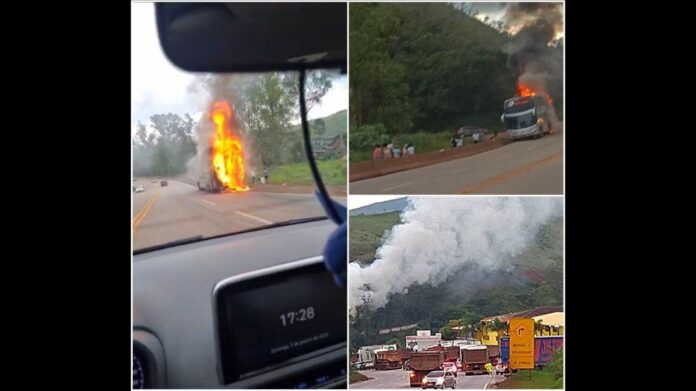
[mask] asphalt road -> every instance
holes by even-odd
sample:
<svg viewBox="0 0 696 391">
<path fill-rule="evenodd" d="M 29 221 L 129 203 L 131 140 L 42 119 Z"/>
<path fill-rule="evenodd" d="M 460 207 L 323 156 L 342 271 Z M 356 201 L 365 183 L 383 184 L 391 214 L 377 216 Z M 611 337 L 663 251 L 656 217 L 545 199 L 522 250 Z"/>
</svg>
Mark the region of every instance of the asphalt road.
<svg viewBox="0 0 696 391">
<path fill-rule="evenodd" d="M 266 193 L 252 191 L 237 193 L 208 193 L 200 191 L 194 186 L 168 179 L 168 186 L 162 188 L 159 182 L 153 183 L 151 179 L 139 178 L 132 185 L 144 187 L 145 191 L 141 193 L 133 193 L 133 246 L 134 250 L 200 235 L 205 237 L 219 235 L 289 220 L 326 215 L 313 194 L 300 194 Z M 340 202 L 345 204 L 345 198 L 336 198 Z"/>
<path fill-rule="evenodd" d="M 520 140 L 492 150 L 468 157 L 428 166 L 349 183 L 351 194 L 539 194 L 563 194 L 563 135 L 558 133 L 539 139 Z"/>
<path fill-rule="evenodd" d="M 388 370 L 383 371 L 367 370 L 359 371 L 360 373 L 373 379 L 361 382 L 350 384 L 348 388 L 355 389 L 410 389 L 408 372 L 400 369 Z M 461 373 L 456 377 L 457 389 L 483 389 L 491 378 L 487 375 L 474 375 L 466 376 Z M 414 391 L 420 388 L 413 387 Z"/>
</svg>

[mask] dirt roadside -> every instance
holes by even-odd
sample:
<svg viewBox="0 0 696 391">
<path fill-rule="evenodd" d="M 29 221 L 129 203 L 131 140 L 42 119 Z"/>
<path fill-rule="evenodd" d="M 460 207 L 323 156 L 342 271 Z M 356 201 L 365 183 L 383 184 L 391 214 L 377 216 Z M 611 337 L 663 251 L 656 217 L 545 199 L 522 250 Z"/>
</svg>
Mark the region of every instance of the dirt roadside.
<svg viewBox="0 0 696 391">
<path fill-rule="evenodd" d="M 470 156 L 504 146 L 512 141 L 507 135 L 507 133 L 499 133 L 494 140 L 489 134 L 483 142 L 471 144 L 456 148 L 448 148 L 437 151 L 413 155 L 402 158 L 381 160 L 377 161 L 373 160 L 351 163 L 349 169 L 350 174 L 349 181 L 351 182 L 370 178 L 421 167 Z"/>
</svg>

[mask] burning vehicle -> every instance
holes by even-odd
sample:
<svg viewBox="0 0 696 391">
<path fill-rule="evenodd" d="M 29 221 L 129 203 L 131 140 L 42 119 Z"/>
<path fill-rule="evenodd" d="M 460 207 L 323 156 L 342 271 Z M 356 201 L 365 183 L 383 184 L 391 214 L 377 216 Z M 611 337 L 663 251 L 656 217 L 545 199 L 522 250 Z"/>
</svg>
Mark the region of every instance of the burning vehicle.
<svg viewBox="0 0 696 391">
<path fill-rule="evenodd" d="M 214 102 L 208 117 L 214 126 L 209 138 L 209 147 L 207 157 L 207 168 L 200 173 L 197 182 L 198 189 L 202 191 L 214 192 L 233 191 L 239 192 L 250 190 L 245 181 L 245 168 L 242 141 L 240 136 L 232 121 L 233 115 L 232 109 L 226 100 Z"/>
<path fill-rule="evenodd" d="M 545 94 L 538 94 L 523 84 L 518 85 L 518 92 L 520 96 L 505 100 L 501 117 L 501 121 L 503 122 L 508 133 L 512 139 L 518 139 L 530 137 L 538 138 L 553 132 L 553 119 L 552 115 L 553 111 L 551 98 Z"/>
<path fill-rule="evenodd" d="M 563 7 L 561 3 L 510 3 L 506 8 L 504 20 L 510 25 L 519 29 L 503 47 L 503 52 L 508 54 L 508 67 L 515 72 L 517 83 L 517 96 L 504 101 L 503 113 L 501 119 L 510 137 L 516 139 L 531 137 L 537 138 L 562 130 L 562 124 L 557 117 L 556 104 L 551 97 L 560 97 L 558 108 L 562 110 L 563 72 L 563 53 L 562 48 L 563 26 Z"/>
</svg>

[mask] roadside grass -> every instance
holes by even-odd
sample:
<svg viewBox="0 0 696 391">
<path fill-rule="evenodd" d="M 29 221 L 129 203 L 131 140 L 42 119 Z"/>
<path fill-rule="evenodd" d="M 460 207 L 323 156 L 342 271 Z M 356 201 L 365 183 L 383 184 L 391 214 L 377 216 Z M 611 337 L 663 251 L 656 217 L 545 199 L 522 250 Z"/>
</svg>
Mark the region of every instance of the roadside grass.
<svg viewBox="0 0 696 391">
<path fill-rule="evenodd" d="M 353 368 L 351 367 L 349 371 L 349 383 L 352 384 L 360 382 L 367 380 L 371 379 L 370 378 L 358 372 Z"/>
<path fill-rule="evenodd" d="M 557 378 L 556 375 L 548 371 L 542 370 L 533 370 L 531 374 L 531 379 L 527 370 L 519 370 L 515 375 L 509 376 L 505 382 L 496 384 L 496 388 L 501 389 L 563 389 L 563 377 Z"/>
<path fill-rule="evenodd" d="M 308 163 L 307 162 L 298 163 L 278 166 L 269 168 L 269 180 L 271 184 L 301 185 L 312 185 L 314 182 Z M 346 184 L 346 161 L 343 159 L 335 159 L 333 160 L 317 161 L 319 171 L 325 184 L 338 186 Z"/>
<path fill-rule="evenodd" d="M 529 371 L 527 370 L 520 370 L 514 375 L 508 377 L 506 381 L 498 384 L 494 387 L 501 389 L 563 389 L 563 349 L 559 349 L 554 354 L 552 361 L 548 363 L 544 369 L 537 369 Z"/>
<path fill-rule="evenodd" d="M 454 131 L 444 131 L 442 132 L 432 133 L 422 132 L 403 134 L 398 134 L 391 137 L 392 142 L 401 149 L 403 145 L 408 143 L 414 145 L 416 154 L 431 152 L 451 148 L 450 141 Z M 356 162 L 372 159 L 372 149 L 367 151 L 350 149 L 350 162 Z M 472 141 L 470 137 L 464 138 L 464 145 L 470 144 Z"/>
</svg>

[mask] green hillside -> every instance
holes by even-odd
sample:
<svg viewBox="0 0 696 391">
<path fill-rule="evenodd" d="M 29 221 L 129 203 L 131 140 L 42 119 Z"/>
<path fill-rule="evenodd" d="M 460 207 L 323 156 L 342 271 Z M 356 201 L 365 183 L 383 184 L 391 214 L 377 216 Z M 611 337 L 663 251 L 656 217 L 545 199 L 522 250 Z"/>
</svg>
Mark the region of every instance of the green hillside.
<svg viewBox="0 0 696 391">
<path fill-rule="evenodd" d="M 492 271 L 471 264 L 458 270 L 437 287 L 428 284 L 411 286 L 406 294 L 393 294 L 385 307 L 375 310 L 360 307 L 356 316 L 351 318 L 351 349 L 372 344 L 384 343 L 395 335 L 378 335 L 378 330 L 417 322 L 420 329 L 440 330 L 451 320 L 461 319 L 465 323 L 478 321 L 484 317 L 524 310 L 541 306 L 555 306 L 563 304 L 562 219 L 558 218 L 543 226 L 532 244 L 522 253 L 512 259 L 505 260 L 506 268 Z M 380 228 L 365 228 L 379 225 L 379 220 L 354 223 L 351 217 L 351 259 L 354 254 L 368 254 L 375 251 L 381 243 L 375 244 L 367 234 Z M 353 228 L 364 234 L 365 240 L 355 242 L 358 247 L 354 251 Z M 394 270 L 394 278 L 398 278 L 399 272 Z"/>
<path fill-rule="evenodd" d="M 324 135 L 329 136 L 339 134 L 345 136 L 347 133 L 347 119 L 346 110 L 342 110 L 325 117 L 309 120 L 309 126 L 313 136 L 317 131 L 322 132 Z M 295 125 L 290 128 L 290 132 L 300 132 L 301 130 L 300 125 Z M 323 133 L 320 129 L 324 129 Z M 323 128 L 321 124 L 323 121 Z"/>
<path fill-rule="evenodd" d="M 357 216 L 350 216 L 350 262 L 358 261 L 364 264 L 370 263 L 374 260 L 376 251 L 378 249 L 389 230 L 400 221 L 400 212 L 389 212 L 391 213 Z"/>
<path fill-rule="evenodd" d="M 346 110 L 342 110 L 326 117 L 320 118 L 325 122 L 326 135 L 346 134 L 347 130 L 347 115 Z M 310 126 L 316 126 L 316 120 L 310 120 Z"/>
</svg>

